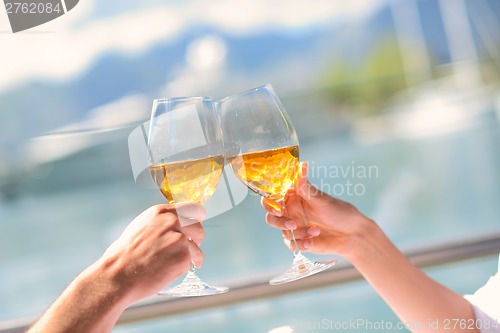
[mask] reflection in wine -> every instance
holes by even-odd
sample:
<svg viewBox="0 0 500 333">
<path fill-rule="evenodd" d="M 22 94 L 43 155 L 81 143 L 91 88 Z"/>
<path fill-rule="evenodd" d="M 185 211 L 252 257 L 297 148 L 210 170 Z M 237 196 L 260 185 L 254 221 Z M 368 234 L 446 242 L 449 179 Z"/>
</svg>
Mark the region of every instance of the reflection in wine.
<svg viewBox="0 0 500 333">
<path fill-rule="evenodd" d="M 224 157 L 220 154 L 219 156 L 169 163 L 154 165 L 150 166 L 150 170 L 153 178 L 162 193 L 170 203 L 177 203 L 189 201 L 196 202 L 202 204 L 208 200 L 214 192 L 221 176 L 224 163 Z"/>
<path fill-rule="evenodd" d="M 297 176 L 299 157 L 299 147 L 295 145 L 286 147 L 242 154 L 228 159 L 234 172 L 239 180 L 255 192 L 263 196 L 274 200 L 278 200 L 283 198 L 288 190 L 293 186 Z"/>
</svg>

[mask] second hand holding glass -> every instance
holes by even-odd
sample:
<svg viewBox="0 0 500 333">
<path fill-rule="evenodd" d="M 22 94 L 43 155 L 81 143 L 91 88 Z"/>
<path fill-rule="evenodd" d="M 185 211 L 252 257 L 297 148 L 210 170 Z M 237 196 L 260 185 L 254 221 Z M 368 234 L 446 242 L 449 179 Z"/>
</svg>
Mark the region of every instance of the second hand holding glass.
<svg viewBox="0 0 500 333">
<path fill-rule="evenodd" d="M 203 204 L 212 196 L 220 179 L 224 164 L 222 135 L 219 120 L 215 111 L 212 99 L 208 97 L 181 97 L 175 98 L 154 100 L 148 138 L 148 150 L 151 175 L 165 198 L 172 204 L 191 201 Z M 227 292 L 229 288 L 209 285 L 200 280 L 196 274 L 194 264 L 182 283 L 173 288 L 162 291 L 158 294 L 180 297 L 212 295 Z"/>
<path fill-rule="evenodd" d="M 271 86 L 267 85 L 251 89 L 235 95 L 227 97 L 217 102 L 217 107 L 220 113 L 225 146 L 226 159 L 230 164 L 237 178 L 253 191 L 263 196 L 276 201 L 282 206 L 277 209 L 286 210 L 284 199 L 287 192 L 293 185 L 297 177 L 299 162 L 299 145 L 297 136 L 293 125 L 281 102 Z M 337 260 L 314 261 L 310 260 L 303 255 L 298 248 L 292 230 L 291 232 L 295 247 L 294 258 L 292 265 L 287 271 L 271 280 L 269 284 L 276 285 L 297 280 L 314 274 L 334 266 Z"/>
</svg>

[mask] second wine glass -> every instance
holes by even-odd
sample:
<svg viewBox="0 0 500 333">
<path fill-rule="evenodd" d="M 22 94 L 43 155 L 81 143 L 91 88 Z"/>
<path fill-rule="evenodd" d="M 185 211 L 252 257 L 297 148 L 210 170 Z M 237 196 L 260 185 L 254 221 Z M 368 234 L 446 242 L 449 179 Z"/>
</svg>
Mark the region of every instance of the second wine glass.
<svg viewBox="0 0 500 333">
<path fill-rule="evenodd" d="M 208 97 L 181 97 L 175 98 L 154 100 L 153 105 L 148 138 L 148 151 L 150 162 L 150 171 L 155 182 L 169 203 L 194 202 L 203 204 L 211 197 L 215 190 L 222 174 L 224 163 L 222 135 L 219 120 L 215 111 L 212 99 Z M 162 291 L 158 294 L 181 297 L 186 296 L 200 296 L 217 294 L 226 292 L 229 288 L 208 285 L 197 277 L 194 264 L 182 283 L 173 288 Z"/>
<path fill-rule="evenodd" d="M 281 102 L 270 84 L 266 84 L 223 99 L 217 102 L 216 106 L 220 112 L 225 148 L 226 159 L 230 164 L 237 178 L 253 191 L 265 197 L 275 200 L 281 206 L 277 209 L 286 210 L 284 199 L 287 192 L 293 185 L 297 177 L 299 162 L 299 143 L 295 129 Z M 292 230 L 292 235 L 295 247 L 294 258 L 292 265 L 287 271 L 271 280 L 270 284 L 274 285 L 281 284 L 297 280 L 319 272 L 331 267 L 336 263 L 335 259 L 320 261 L 312 261 L 305 257 L 298 249 Z"/>
</svg>

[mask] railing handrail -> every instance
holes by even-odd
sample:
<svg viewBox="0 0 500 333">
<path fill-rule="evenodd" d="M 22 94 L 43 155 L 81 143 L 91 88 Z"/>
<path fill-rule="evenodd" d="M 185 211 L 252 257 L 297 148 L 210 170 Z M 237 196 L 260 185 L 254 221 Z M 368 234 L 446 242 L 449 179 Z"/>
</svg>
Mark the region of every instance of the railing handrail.
<svg viewBox="0 0 500 333">
<path fill-rule="evenodd" d="M 166 298 L 152 297 L 130 307 L 124 311 L 117 324 L 122 324 L 202 310 L 255 300 L 283 295 L 355 281 L 363 277 L 350 263 L 343 262 L 332 269 L 295 282 L 277 286 L 271 286 L 268 282 L 274 274 L 266 274 L 246 280 L 233 281 L 226 283 L 230 288 L 230 292 L 223 294 L 206 297 L 176 298 Z M 423 268 L 491 255 L 500 253 L 500 231 L 491 234 L 464 238 L 450 242 L 430 245 L 411 251 L 404 252 L 415 265 Z M 0 322 L 0 333 L 22 333 L 36 319 L 35 315 Z"/>
</svg>

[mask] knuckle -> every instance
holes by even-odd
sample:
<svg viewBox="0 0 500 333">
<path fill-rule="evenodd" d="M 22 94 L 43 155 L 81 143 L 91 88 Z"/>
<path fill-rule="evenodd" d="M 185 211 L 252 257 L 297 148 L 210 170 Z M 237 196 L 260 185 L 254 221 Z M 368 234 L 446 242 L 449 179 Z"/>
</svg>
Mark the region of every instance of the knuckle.
<svg viewBox="0 0 500 333">
<path fill-rule="evenodd" d="M 150 210 L 152 214 L 156 216 L 161 214 L 164 209 L 163 209 L 161 205 L 155 205 L 151 207 L 150 207 L 149 211 Z"/>
<path fill-rule="evenodd" d="M 167 213 L 171 213 L 174 211 L 175 211 L 171 206 L 170 204 L 159 204 L 152 206 L 150 209 L 154 215 L 158 216 Z"/>
<path fill-rule="evenodd" d="M 177 215 L 173 212 L 169 212 L 163 215 L 166 217 L 164 218 L 167 225 L 172 228 L 173 227 L 179 225 L 179 220 Z"/>
<path fill-rule="evenodd" d="M 159 216 L 158 217 L 158 225 L 161 227 L 162 233 L 167 233 L 170 231 L 174 231 L 178 229 L 179 227 L 179 221 L 175 213 L 171 212 L 167 212 L 169 213 L 163 213 Z"/>
</svg>

